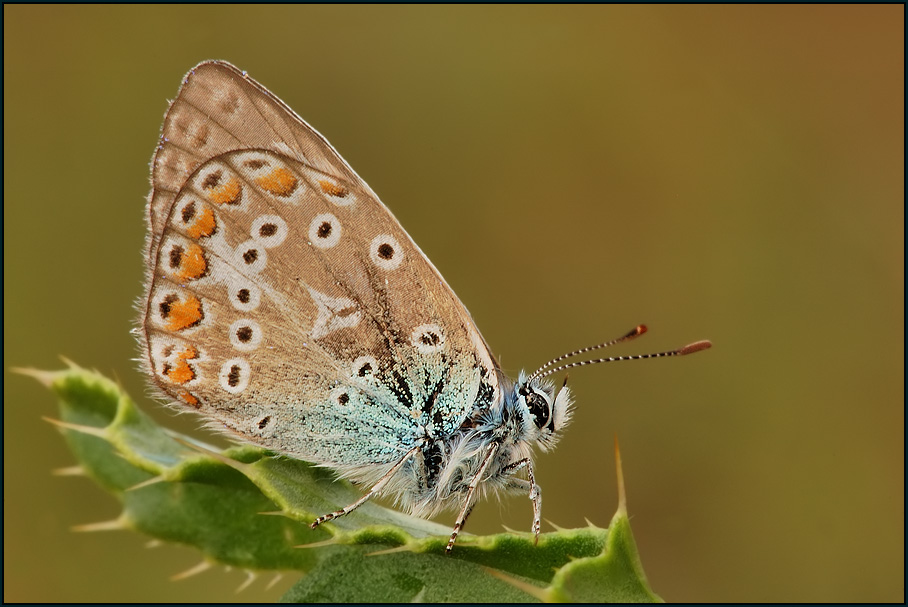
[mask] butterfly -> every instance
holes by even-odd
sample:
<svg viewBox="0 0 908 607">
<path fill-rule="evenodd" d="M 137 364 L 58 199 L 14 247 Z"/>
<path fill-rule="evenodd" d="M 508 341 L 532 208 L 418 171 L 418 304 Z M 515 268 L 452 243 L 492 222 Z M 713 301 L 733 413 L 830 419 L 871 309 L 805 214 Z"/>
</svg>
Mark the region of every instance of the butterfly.
<svg viewBox="0 0 908 607">
<path fill-rule="evenodd" d="M 449 553 L 474 504 L 488 493 L 517 490 L 526 493 L 533 503 L 532 531 L 539 540 L 542 495 L 534 473 L 533 448 L 552 449 L 570 418 L 573 398 L 566 384 L 557 390 L 546 377 L 567 367 L 607 360 L 582 361 L 551 367 L 569 357 L 638 336 L 646 330 L 642 325 L 620 339 L 555 358 L 536 372 L 513 381 L 502 372 L 462 302 L 381 201 L 324 138 L 267 89 L 227 62 L 207 60 L 189 71 L 166 114 L 152 165 L 152 189 L 148 199 L 147 279 L 139 330 L 144 368 L 173 405 L 199 413 L 214 427 L 246 442 L 333 469 L 339 476 L 369 488 L 361 500 L 315 519 L 312 527 L 348 513 L 378 494 L 390 496 L 400 508 L 425 518 L 449 507 L 460 510 L 446 549 Z M 614 359 L 686 354 L 708 347 L 708 342 L 698 342 L 672 352 Z"/>
</svg>

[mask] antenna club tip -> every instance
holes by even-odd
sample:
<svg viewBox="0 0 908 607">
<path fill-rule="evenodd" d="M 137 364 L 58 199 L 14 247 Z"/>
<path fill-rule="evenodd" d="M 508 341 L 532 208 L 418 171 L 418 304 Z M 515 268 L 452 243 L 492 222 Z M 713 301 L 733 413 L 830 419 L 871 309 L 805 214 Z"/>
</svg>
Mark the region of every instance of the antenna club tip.
<svg viewBox="0 0 908 607">
<path fill-rule="evenodd" d="M 679 355 L 686 355 L 690 354 L 711 348 L 712 344 L 709 340 L 702 340 L 687 345 L 679 350 Z"/>
<path fill-rule="evenodd" d="M 635 332 L 638 336 L 643 334 L 647 332 L 648 328 L 645 324 L 641 324 L 636 327 Z"/>
</svg>

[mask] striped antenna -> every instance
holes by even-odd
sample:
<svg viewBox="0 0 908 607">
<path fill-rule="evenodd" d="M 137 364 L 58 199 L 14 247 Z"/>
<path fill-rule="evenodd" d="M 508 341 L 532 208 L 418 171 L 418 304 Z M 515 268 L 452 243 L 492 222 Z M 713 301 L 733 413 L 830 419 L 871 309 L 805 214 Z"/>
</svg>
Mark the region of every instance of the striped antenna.
<svg viewBox="0 0 908 607">
<path fill-rule="evenodd" d="M 541 375 L 547 368 L 554 364 L 580 354 L 595 350 L 604 348 L 633 339 L 642 335 L 648 331 L 647 327 L 641 324 L 631 331 L 623 336 L 597 345 L 583 348 L 564 354 L 549 361 L 536 370 L 528 379 L 528 382 L 538 377 L 543 377 L 549 374 Z"/>
<path fill-rule="evenodd" d="M 646 325 L 639 325 L 633 330 L 619 338 L 598 345 L 580 349 L 563 355 L 549 361 L 532 374 L 527 381 L 548 376 L 569 368 L 614 361 L 644 359 L 687 355 L 710 348 L 712 344 L 707 340 L 697 341 L 674 350 L 647 354 L 611 357 L 572 362 L 553 368 L 548 368 L 554 364 L 583 353 L 617 344 L 643 335 L 647 330 Z"/>
</svg>

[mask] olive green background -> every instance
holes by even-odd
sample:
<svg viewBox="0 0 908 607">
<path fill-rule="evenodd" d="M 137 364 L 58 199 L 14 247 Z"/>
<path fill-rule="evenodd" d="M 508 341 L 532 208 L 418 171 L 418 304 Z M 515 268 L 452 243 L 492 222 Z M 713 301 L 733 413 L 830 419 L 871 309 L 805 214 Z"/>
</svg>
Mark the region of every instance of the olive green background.
<svg viewBox="0 0 908 607">
<path fill-rule="evenodd" d="M 127 532 L 76 534 L 69 527 L 116 517 L 117 503 L 85 479 L 53 477 L 50 471 L 74 463 L 57 431 L 40 418 L 56 413 L 53 397 L 33 380 L 8 373 L 10 366 L 60 368 L 60 355 L 110 374 L 168 425 L 195 433 L 199 422 L 153 405 L 135 362 L 134 303 L 141 295 L 148 167 L 165 109 L 188 69 L 204 59 L 225 59 L 248 71 L 324 134 L 382 198 L 464 301 L 507 371 L 531 368 L 569 349 L 616 337 L 642 321 L 651 333 L 614 353 L 651 352 L 709 337 L 715 348 L 690 358 L 604 365 L 570 372 L 577 399 L 575 420 L 556 450 L 537 458 L 544 518 L 560 526 L 607 525 L 616 505 L 613 436 L 621 443 L 633 527 L 652 588 L 669 601 L 904 601 L 904 6 L 878 6 L 194 6 L 5 6 L 4 11 L 4 599 L 8 601 L 254 601 L 277 599 L 295 578 L 292 574 L 268 591 L 264 579 L 236 595 L 245 574 L 215 569 L 181 582 L 168 578 L 198 563 L 198 553 L 180 546 L 145 547 L 147 539 Z M 518 495 L 476 507 L 468 531 L 529 530 L 532 513 L 528 498 Z"/>
</svg>

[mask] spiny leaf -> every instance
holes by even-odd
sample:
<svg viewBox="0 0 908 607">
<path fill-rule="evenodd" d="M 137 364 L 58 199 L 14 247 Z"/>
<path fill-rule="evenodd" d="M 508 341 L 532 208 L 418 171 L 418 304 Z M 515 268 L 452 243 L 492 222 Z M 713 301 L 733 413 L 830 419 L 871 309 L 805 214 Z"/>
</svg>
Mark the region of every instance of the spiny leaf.
<svg viewBox="0 0 908 607">
<path fill-rule="evenodd" d="M 122 502 L 123 512 L 117 524 L 160 539 L 197 547 L 207 561 L 250 570 L 295 570 L 306 574 L 284 598 L 295 602 L 334 601 L 380 602 L 427 601 L 515 602 L 536 601 L 652 602 L 661 600 L 648 587 L 623 507 L 615 516 L 608 531 L 593 527 L 542 534 L 537 547 L 529 533 L 510 533 L 479 537 L 463 533 L 451 557 L 444 554 L 450 529 L 368 502 L 354 512 L 312 531 L 308 524 L 317 516 L 357 500 L 362 492 L 323 469 L 248 445 L 219 452 L 159 427 L 110 379 L 74 366 L 59 372 L 26 371 L 43 382 L 58 396 L 64 435 L 85 472 Z"/>
</svg>

